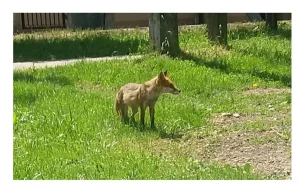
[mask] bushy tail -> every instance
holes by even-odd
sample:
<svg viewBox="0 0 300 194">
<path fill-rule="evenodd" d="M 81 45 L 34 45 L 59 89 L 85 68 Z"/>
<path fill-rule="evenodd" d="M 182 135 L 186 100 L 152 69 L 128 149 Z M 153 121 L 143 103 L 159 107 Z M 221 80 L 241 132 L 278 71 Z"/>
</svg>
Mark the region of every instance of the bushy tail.
<svg viewBox="0 0 300 194">
<path fill-rule="evenodd" d="M 115 101 L 115 109 L 118 115 L 121 115 L 121 111 L 123 103 L 123 93 L 120 91 L 119 91 L 116 96 Z"/>
</svg>

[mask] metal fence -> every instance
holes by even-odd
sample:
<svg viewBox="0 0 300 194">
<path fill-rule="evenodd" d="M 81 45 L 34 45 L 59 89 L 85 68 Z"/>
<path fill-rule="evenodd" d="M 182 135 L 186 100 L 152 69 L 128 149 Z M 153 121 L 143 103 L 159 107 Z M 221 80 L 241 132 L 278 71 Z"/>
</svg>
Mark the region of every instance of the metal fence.
<svg viewBox="0 0 300 194">
<path fill-rule="evenodd" d="M 66 26 L 66 14 L 62 13 L 21 13 L 22 27 L 24 29 L 35 29 L 54 28 L 65 28 Z"/>
</svg>

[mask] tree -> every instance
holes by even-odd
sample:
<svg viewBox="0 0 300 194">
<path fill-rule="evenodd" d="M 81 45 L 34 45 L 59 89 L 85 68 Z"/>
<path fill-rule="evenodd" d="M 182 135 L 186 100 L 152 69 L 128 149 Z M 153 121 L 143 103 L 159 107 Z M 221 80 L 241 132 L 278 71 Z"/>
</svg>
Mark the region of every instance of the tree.
<svg viewBox="0 0 300 194">
<path fill-rule="evenodd" d="M 266 21 L 266 27 L 272 29 L 272 30 L 276 30 L 278 28 L 277 21 L 278 21 L 277 14 L 275 13 L 266 13 L 266 17 L 265 15 Z"/>
<path fill-rule="evenodd" d="M 206 18 L 208 33 L 208 38 L 212 41 L 217 42 L 225 46 L 227 46 L 227 13 L 208 13 L 206 14 Z"/>
<path fill-rule="evenodd" d="M 218 15 L 215 13 L 207 13 L 206 15 L 207 27 L 208 33 L 208 37 L 211 41 L 215 41 L 217 42 L 218 40 L 219 35 L 220 37 L 219 28 Z"/>
<path fill-rule="evenodd" d="M 102 13 L 71 13 L 70 16 L 72 17 L 70 17 L 73 27 L 77 28 L 86 29 L 90 28 L 92 29 L 102 27 L 103 29 L 104 25 L 104 14 Z"/>
<path fill-rule="evenodd" d="M 227 46 L 227 13 L 219 13 L 218 16 L 219 22 L 221 27 L 220 28 L 220 41 L 219 39 L 221 45 Z"/>
<path fill-rule="evenodd" d="M 179 52 L 178 30 L 178 26 L 177 15 L 176 13 L 153 13 L 149 14 L 149 25 L 150 45 L 151 49 L 156 51 L 160 53 L 161 54 L 167 54 L 174 57 L 178 56 Z"/>
</svg>

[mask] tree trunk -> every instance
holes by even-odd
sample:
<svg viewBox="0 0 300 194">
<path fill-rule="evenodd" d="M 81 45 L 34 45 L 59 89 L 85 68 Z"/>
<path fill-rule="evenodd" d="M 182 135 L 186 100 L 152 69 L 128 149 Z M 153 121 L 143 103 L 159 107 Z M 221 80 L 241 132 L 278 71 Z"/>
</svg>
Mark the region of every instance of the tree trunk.
<svg viewBox="0 0 300 194">
<path fill-rule="evenodd" d="M 167 54 L 173 57 L 174 57 L 178 56 L 179 52 L 178 30 L 177 14 L 171 13 L 153 13 L 149 15 L 149 25 L 150 45 L 151 49 L 156 51 L 162 54 Z"/>
<path fill-rule="evenodd" d="M 220 32 L 219 29 L 219 24 L 218 17 L 217 13 L 207 13 L 206 16 L 207 25 L 208 33 L 208 38 L 212 41 L 217 41 L 215 42 L 219 41 Z"/>
<path fill-rule="evenodd" d="M 221 26 L 220 33 L 220 44 L 226 46 L 227 46 L 227 13 L 219 13 L 218 16 L 219 18 L 219 22 Z"/>
<path fill-rule="evenodd" d="M 92 29 L 99 28 L 103 28 L 104 26 L 104 14 L 102 13 L 73 13 L 69 14 L 71 15 L 72 24 L 74 28 L 88 29 L 88 28 Z"/>
<path fill-rule="evenodd" d="M 212 41 L 217 42 L 225 46 L 227 45 L 227 14 L 225 13 L 207 13 L 206 16 L 207 25 L 208 33 L 208 38 Z"/>
<path fill-rule="evenodd" d="M 278 26 L 277 25 L 277 14 L 275 13 L 266 13 L 266 27 L 272 29 L 272 30 L 276 30 Z"/>
</svg>

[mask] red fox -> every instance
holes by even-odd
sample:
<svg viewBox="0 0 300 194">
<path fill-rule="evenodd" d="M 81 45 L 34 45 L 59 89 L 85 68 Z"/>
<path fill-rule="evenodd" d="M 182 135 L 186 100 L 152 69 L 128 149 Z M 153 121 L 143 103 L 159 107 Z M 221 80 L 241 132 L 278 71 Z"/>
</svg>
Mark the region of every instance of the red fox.
<svg viewBox="0 0 300 194">
<path fill-rule="evenodd" d="M 151 123 L 151 128 L 154 128 L 154 116 L 155 110 L 154 108 L 157 100 L 162 93 L 170 93 L 176 95 L 180 93 L 181 91 L 175 87 L 172 81 L 167 75 L 167 71 L 163 72 L 160 72 L 159 75 L 146 82 L 141 84 L 135 83 L 129 83 L 121 87 L 119 91 L 116 96 L 115 103 L 115 108 L 117 112 L 121 117 L 122 121 L 127 122 L 129 121 L 128 112 L 128 105 L 132 110 L 131 121 L 135 122 L 134 117 L 137 112 L 139 107 L 141 111 L 140 114 L 140 122 L 141 126 L 144 126 L 145 111 L 148 106 L 149 108 Z"/>
</svg>

